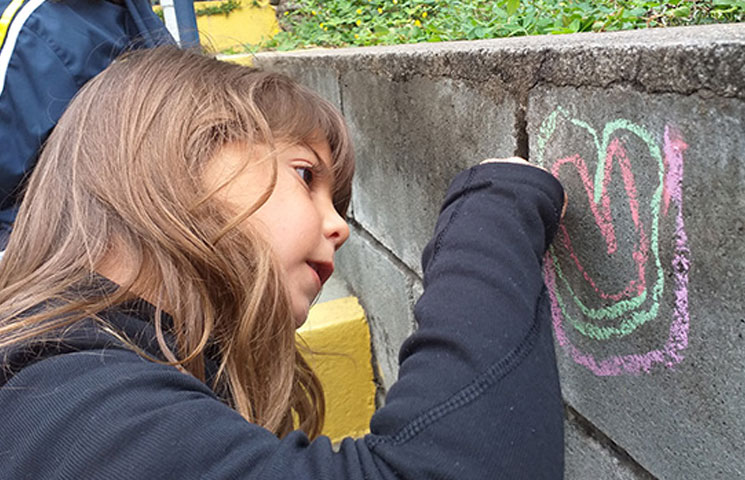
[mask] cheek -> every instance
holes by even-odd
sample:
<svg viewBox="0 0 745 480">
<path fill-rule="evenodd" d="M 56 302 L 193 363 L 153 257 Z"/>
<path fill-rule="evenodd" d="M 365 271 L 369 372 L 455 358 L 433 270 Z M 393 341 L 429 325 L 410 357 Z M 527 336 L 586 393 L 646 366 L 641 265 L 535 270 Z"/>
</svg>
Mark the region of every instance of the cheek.
<svg viewBox="0 0 745 480">
<path fill-rule="evenodd" d="M 304 263 L 317 242 L 319 227 L 320 223 L 316 221 L 317 217 L 314 213 L 303 209 L 298 209 L 293 212 L 269 210 L 261 210 L 249 220 L 264 237 L 280 263 L 288 272 Z"/>
<path fill-rule="evenodd" d="M 318 244 L 320 238 L 321 224 L 317 212 L 313 209 L 303 209 L 297 211 L 297 214 L 292 220 L 287 222 L 283 241 L 292 249 L 296 250 L 298 255 L 304 256 Z"/>
<path fill-rule="evenodd" d="M 294 177 L 282 175 L 278 178 L 278 182 L 272 194 L 263 206 L 252 215 L 249 221 L 255 224 L 256 228 L 264 235 L 281 264 L 288 270 L 306 261 L 319 242 L 322 236 L 322 227 L 321 216 L 313 199 L 304 188 L 298 185 Z"/>
<path fill-rule="evenodd" d="M 294 217 L 292 222 L 286 223 L 289 228 L 285 229 L 284 238 L 279 240 L 283 249 L 283 256 L 285 261 L 294 263 L 300 265 L 304 265 L 307 260 L 311 258 L 319 245 L 321 237 L 321 224 L 320 219 L 317 213 L 314 209 L 304 209 L 298 211 L 298 216 Z"/>
</svg>

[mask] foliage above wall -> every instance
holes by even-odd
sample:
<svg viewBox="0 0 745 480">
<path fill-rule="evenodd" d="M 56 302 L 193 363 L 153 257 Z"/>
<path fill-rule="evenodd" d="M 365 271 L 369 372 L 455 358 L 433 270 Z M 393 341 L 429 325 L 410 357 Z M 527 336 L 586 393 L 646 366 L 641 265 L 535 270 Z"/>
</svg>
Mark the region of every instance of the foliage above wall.
<svg viewBox="0 0 745 480">
<path fill-rule="evenodd" d="M 226 1 L 216 4 L 203 7 L 195 7 L 195 12 L 196 16 L 214 15 L 218 15 L 222 14 L 227 16 L 231 12 L 241 7 L 241 0 L 226 0 Z M 254 0 L 253 3 L 254 4 L 258 3 Z"/>
<path fill-rule="evenodd" d="M 602 0 L 598 1 L 548 0 L 521 1 L 514 0 L 284 0 L 288 4 L 281 6 L 280 23 L 283 30 L 262 48 L 283 50 L 313 47 L 357 46 L 480 39 L 528 35 L 622 30 L 652 27 L 676 26 L 745 21 L 745 0 L 654 1 L 636 0 Z"/>
<path fill-rule="evenodd" d="M 225 0 L 221 2 L 213 2 L 209 1 L 205 2 L 195 2 L 195 16 L 204 16 L 223 15 L 227 16 L 232 12 L 243 7 L 242 0 Z M 245 0 L 246 5 L 257 8 L 261 8 L 266 7 L 267 2 L 262 2 L 258 0 Z M 162 10 L 159 4 L 153 8 L 155 12 L 162 20 L 164 20 Z"/>
</svg>

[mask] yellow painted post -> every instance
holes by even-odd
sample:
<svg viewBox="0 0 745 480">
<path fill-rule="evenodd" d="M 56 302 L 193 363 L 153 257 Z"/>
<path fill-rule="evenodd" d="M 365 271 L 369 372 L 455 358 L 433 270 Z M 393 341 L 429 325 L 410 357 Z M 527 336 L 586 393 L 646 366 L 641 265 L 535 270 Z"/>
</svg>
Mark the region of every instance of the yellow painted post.
<svg viewBox="0 0 745 480">
<path fill-rule="evenodd" d="M 333 442 L 338 442 L 347 436 L 360 437 L 369 431 L 369 421 L 375 410 L 375 387 L 372 371 L 369 330 L 364 312 L 355 297 L 347 297 L 315 305 L 311 310 L 308 320 L 297 332 L 302 342 L 309 346 L 311 353 L 304 355 L 320 379 L 324 389 L 326 402 L 326 419 L 323 434 L 329 436 Z"/>
</svg>

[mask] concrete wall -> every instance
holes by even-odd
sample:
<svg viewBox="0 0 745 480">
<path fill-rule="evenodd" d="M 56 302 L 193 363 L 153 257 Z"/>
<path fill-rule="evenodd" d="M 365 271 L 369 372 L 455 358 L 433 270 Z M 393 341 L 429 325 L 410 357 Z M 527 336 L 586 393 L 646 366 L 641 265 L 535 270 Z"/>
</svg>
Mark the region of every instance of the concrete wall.
<svg viewBox="0 0 745 480">
<path fill-rule="evenodd" d="M 359 163 L 352 204 L 352 238 L 339 253 L 338 269 L 367 311 L 383 389 L 395 380 L 398 345 L 415 326 L 410 307 L 421 292 L 419 253 L 430 236 L 445 189 L 455 173 L 487 157 L 520 154 L 555 171 L 568 189 L 570 205 L 564 225 L 546 262 L 546 279 L 552 293 L 554 329 L 566 408 L 567 479 L 745 479 L 745 303 L 742 292 L 745 277 L 745 25 L 718 26 L 377 48 L 259 55 L 256 65 L 286 72 L 319 91 L 342 109 L 352 129 Z"/>
</svg>

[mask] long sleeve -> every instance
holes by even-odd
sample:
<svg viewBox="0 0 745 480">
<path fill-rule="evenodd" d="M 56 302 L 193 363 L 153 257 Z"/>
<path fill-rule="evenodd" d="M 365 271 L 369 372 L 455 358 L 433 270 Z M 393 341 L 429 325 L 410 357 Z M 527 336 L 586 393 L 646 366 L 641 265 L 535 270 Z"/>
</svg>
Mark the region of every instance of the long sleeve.
<svg viewBox="0 0 745 480">
<path fill-rule="evenodd" d="M 553 177 L 531 166 L 485 164 L 459 174 L 448 192 L 433 238 L 423 253 L 424 293 L 414 310 L 420 329 L 402 345 L 399 381 L 391 388 L 386 405 L 373 420 L 374 431 L 384 435 L 377 450 L 397 469 L 411 468 L 415 461 L 423 472 L 437 464 L 438 478 L 559 478 L 563 469 L 562 405 L 549 322 L 548 301 L 541 274 L 541 259 L 555 232 L 563 201 L 563 189 Z M 427 457 L 415 459 L 397 455 L 397 446 L 425 432 L 430 445 Z M 403 419 L 409 419 L 404 429 L 400 426 Z"/>
<path fill-rule="evenodd" d="M 280 440 L 262 428 L 245 421 L 218 400 L 204 384 L 174 368 L 149 362 L 126 350 L 111 348 L 57 355 L 24 368 L 0 390 L 0 422 L 4 440 L 0 441 L 0 478 L 59 478 L 156 479 L 160 478 L 249 479 L 525 479 L 561 478 L 563 470 L 562 408 L 545 291 L 541 275 L 541 259 L 556 230 L 563 199 L 562 187 L 547 173 L 527 166 L 484 164 L 458 175 L 449 190 L 434 236 L 423 255 L 425 291 L 415 309 L 420 329 L 402 346 L 400 377 L 389 393 L 386 403 L 372 418 L 370 434 L 359 440 L 346 439 L 335 453 L 326 437 L 311 442 L 299 431 Z M 10 432 L 24 436 L 20 447 Z"/>
</svg>

